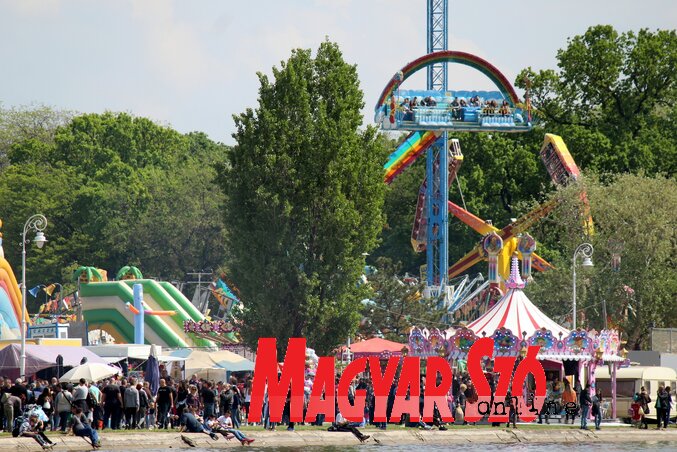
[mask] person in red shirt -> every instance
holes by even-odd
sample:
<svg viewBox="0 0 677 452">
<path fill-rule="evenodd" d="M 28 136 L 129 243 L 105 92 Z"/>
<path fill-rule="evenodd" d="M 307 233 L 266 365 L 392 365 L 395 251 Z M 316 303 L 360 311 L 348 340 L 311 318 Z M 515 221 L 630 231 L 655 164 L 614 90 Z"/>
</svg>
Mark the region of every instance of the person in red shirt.
<svg viewBox="0 0 677 452">
<path fill-rule="evenodd" d="M 642 422 L 644 416 L 641 405 L 639 401 L 639 393 L 636 393 L 633 402 L 630 407 L 630 412 L 633 425 L 638 428 L 641 428 Z"/>
</svg>

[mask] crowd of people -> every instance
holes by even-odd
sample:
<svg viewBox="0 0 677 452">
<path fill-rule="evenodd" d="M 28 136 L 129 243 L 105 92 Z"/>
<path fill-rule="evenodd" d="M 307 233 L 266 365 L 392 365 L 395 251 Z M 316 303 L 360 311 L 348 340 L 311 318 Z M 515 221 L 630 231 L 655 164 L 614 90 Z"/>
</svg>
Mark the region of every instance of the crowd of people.
<svg viewBox="0 0 677 452">
<path fill-rule="evenodd" d="M 452 119 L 464 121 L 464 110 L 468 107 L 481 107 L 481 112 L 483 116 L 507 116 L 511 115 L 511 109 L 509 103 L 505 100 L 501 101 L 500 106 L 497 100 L 493 99 L 482 100 L 477 95 L 470 98 L 467 102 L 465 98 L 455 97 L 451 102 L 442 104 L 447 109 L 451 111 Z M 403 120 L 413 121 L 414 117 L 414 113 L 417 108 L 434 108 L 438 106 L 438 102 L 433 97 L 429 96 L 420 99 L 416 96 L 411 99 L 407 96 L 399 104 L 399 109 L 403 114 Z"/>
<path fill-rule="evenodd" d="M 163 370 L 156 396 L 152 394 L 148 382 L 138 382 L 133 378 L 112 378 L 93 384 L 82 379 L 76 384 L 59 382 L 55 376 L 49 381 L 40 379 L 27 385 L 20 378 L 13 382 L 8 378 L 0 377 L 0 401 L 2 405 L 0 412 L 0 430 L 11 431 L 17 436 L 31 437 L 46 450 L 54 445 L 45 433 L 50 431 L 68 433 L 88 438 L 95 449 L 100 446 L 98 432 L 103 430 L 170 429 L 195 433 L 205 433 L 218 440 L 217 433 L 229 440 L 235 438 L 244 445 L 254 442 L 239 430 L 242 417 L 247 416 L 251 378 L 238 379 L 233 376 L 227 383 L 199 380 L 195 374 L 188 380 L 175 381 Z M 15 418 L 21 421 L 18 426 Z"/>
<path fill-rule="evenodd" d="M 203 380 L 194 375 L 188 380 L 175 380 L 163 369 L 156 396 L 152 395 L 148 382 L 138 382 L 133 378 L 111 378 L 93 385 L 82 379 L 78 384 L 62 383 L 56 378 L 26 384 L 20 379 L 13 381 L 0 377 L 0 427 L 17 435 L 31 437 L 45 449 L 54 447 L 46 432 L 68 432 L 88 439 L 94 448 L 100 447 L 99 430 L 177 429 L 181 432 L 202 433 L 216 439 L 221 436 L 229 440 L 234 438 L 244 445 L 254 441 L 238 429 L 248 421 L 252 378 L 248 373 L 239 379 L 233 376 L 226 383 Z M 587 429 L 589 414 L 594 418 L 594 425 L 599 431 L 604 409 L 604 398 L 599 388 L 593 394 L 589 384 L 582 388 L 577 379 L 572 387 L 568 379 L 561 380 L 556 376 L 547 381 L 546 400 L 538 415 L 538 423 L 549 422 L 553 415 L 573 424 L 576 417 L 580 417 L 580 428 Z M 354 399 L 356 391 L 364 390 L 367 396 L 362 422 L 351 422 L 345 419 L 336 405 L 336 421 L 329 426 L 330 431 L 352 432 L 361 442 L 370 437 L 357 429 L 371 424 L 380 429 L 387 429 L 388 423 L 374 421 L 375 401 L 372 381 L 367 375 L 353 380 L 348 397 Z M 635 426 L 648 428 L 647 416 L 653 407 L 656 411 L 659 430 L 668 427 L 672 405 L 671 388 L 659 386 L 654 403 L 643 386 L 635 396 L 629 413 Z M 447 402 L 457 424 L 467 424 L 465 417 L 467 406 L 478 401 L 477 390 L 467 373 L 456 373 Z M 409 427 L 446 430 L 447 426 L 435 406 L 432 424 L 410 419 L 406 414 L 398 422 Z M 508 413 L 508 426 L 516 427 L 517 409 L 509 393 L 504 402 Z M 275 431 L 277 424 L 271 421 L 266 397 L 264 397 L 261 427 Z M 388 396 L 386 413 L 389 420 L 393 409 L 398 381 L 395 377 Z M 289 396 L 282 415 L 282 423 L 289 430 L 294 430 L 296 424 L 289 419 L 291 394 Z M 422 418 L 426 377 L 421 376 L 419 407 Z M 493 395 L 496 387 L 494 374 L 486 373 L 487 380 Z M 325 424 L 324 415 L 319 414 L 311 424 L 321 426 Z M 310 393 L 307 389 L 305 398 L 307 410 Z M 25 410 L 30 406 L 39 408 L 38 412 Z M 309 377 L 311 388 L 314 374 L 310 372 Z M 17 425 L 15 420 L 18 416 L 22 421 Z"/>
</svg>

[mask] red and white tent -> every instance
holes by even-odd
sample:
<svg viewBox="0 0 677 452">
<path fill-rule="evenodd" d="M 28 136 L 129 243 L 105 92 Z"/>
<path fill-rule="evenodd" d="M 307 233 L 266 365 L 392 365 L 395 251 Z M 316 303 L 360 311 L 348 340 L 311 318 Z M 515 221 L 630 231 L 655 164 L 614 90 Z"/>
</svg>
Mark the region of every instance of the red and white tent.
<svg viewBox="0 0 677 452">
<path fill-rule="evenodd" d="M 545 328 L 550 330 L 555 338 L 559 337 L 560 332 L 564 338 L 569 334 L 569 330 L 564 328 L 549 318 L 529 300 L 522 290 L 525 284 L 520 277 L 515 259 L 513 263 L 510 279 L 506 285 L 509 289 L 496 305 L 479 318 L 468 325 L 468 328 L 481 337 L 484 331 L 488 337 L 500 328 L 508 328 L 516 337 L 522 337 L 522 331 L 527 333 L 527 338 L 533 335 L 538 329 Z"/>
</svg>

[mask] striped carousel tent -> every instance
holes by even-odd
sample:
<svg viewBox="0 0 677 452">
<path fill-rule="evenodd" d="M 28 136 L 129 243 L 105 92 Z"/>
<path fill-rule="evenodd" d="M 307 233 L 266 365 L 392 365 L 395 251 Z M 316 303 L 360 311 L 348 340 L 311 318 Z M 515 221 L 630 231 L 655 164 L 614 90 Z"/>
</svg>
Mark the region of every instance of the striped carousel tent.
<svg viewBox="0 0 677 452">
<path fill-rule="evenodd" d="M 495 331 L 501 328 L 508 328 L 516 337 L 522 337 L 522 333 L 526 332 L 528 337 L 532 336 L 536 331 L 545 328 L 551 331 L 554 337 L 558 337 L 561 332 L 563 338 L 569 334 L 569 330 L 565 329 L 547 316 L 530 301 L 523 291 L 525 284 L 521 278 L 517 266 L 517 258 L 512 261 L 511 274 L 506 286 L 509 290 L 492 308 L 479 318 L 468 325 L 468 328 L 481 337 L 483 332 L 490 337 Z"/>
</svg>

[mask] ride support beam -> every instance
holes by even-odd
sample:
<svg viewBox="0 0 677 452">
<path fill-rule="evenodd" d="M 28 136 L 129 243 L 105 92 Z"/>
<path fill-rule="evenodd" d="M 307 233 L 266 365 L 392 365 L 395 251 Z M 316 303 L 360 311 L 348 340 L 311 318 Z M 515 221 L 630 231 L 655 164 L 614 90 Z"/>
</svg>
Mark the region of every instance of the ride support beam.
<svg viewBox="0 0 677 452">
<path fill-rule="evenodd" d="M 444 50 L 448 50 L 448 0 L 427 0 L 427 54 L 434 52 Z M 427 67 L 427 85 L 429 90 L 446 91 L 448 76 L 446 63 L 436 63 Z"/>
</svg>

